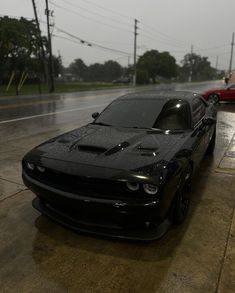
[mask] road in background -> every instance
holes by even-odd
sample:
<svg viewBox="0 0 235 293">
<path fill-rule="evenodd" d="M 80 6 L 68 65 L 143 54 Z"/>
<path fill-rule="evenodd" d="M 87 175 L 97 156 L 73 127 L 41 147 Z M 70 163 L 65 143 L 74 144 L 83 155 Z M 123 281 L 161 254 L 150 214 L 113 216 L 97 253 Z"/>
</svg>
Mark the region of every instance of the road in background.
<svg viewBox="0 0 235 293">
<path fill-rule="evenodd" d="M 128 88 L 122 89 L 104 90 L 89 92 L 71 93 L 48 95 L 34 96 L 0 97 L 0 137 L 5 141 L 29 135 L 60 127 L 68 126 L 69 127 L 78 127 L 91 121 L 92 120 L 91 115 L 93 112 L 100 111 L 109 103 L 116 98 L 130 92 L 141 91 L 146 89 L 159 90 L 186 90 L 198 92 L 200 93 L 209 88 L 215 87 L 222 82 L 217 81 L 213 82 L 191 83 L 178 84 L 160 85 L 146 87 Z"/>
</svg>

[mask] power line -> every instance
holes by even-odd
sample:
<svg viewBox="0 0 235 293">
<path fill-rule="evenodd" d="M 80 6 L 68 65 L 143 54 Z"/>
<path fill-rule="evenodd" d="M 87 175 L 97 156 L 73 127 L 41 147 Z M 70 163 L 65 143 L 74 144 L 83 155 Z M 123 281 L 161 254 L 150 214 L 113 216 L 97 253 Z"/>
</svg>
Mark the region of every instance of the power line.
<svg viewBox="0 0 235 293">
<path fill-rule="evenodd" d="M 157 30 L 151 26 L 141 21 L 140 22 L 140 23 L 148 28 L 150 28 L 145 30 L 149 30 L 150 33 L 150 30 L 162 36 L 163 37 L 167 38 L 171 40 L 177 41 L 179 43 L 186 45 L 186 43 L 184 41 L 180 40 L 177 39 L 162 32 Z"/>
<path fill-rule="evenodd" d="M 79 0 L 81 1 L 97 7 L 104 10 L 112 13 L 116 15 L 118 15 L 122 17 L 130 20 L 131 18 L 133 21 L 134 17 L 132 17 L 125 15 L 113 10 L 103 6 L 97 4 L 89 0 Z M 165 38 L 167 38 L 171 40 L 173 40 L 185 45 L 186 43 L 181 40 L 179 40 L 175 38 L 157 30 L 151 26 L 141 21 L 140 23 L 142 24 L 151 30 Z M 67 0 L 63 2 L 68 2 L 68 0 Z"/>
<path fill-rule="evenodd" d="M 128 43 L 122 43 L 116 42 L 118 43 L 114 42 L 105 42 L 101 41 L 103 42 L 95 41 L 93 40 L 92 42 L 96 43 L 99 42 L 99 44 L 107 43 L 108 44 L 112 44 L 116 45 L 114 44 L 123 45 L 131 45 Z M 57 35 L 53 33 L 53 36 L 56 37 L 63 39 L 68 39 L 66 40 L 73 41 L 75 43 L 80 44 L 78 45 L 83 45 L 80 41 L 78 42 L 73 40 L 75 39 L 71 39 L 58 35 Z M 122 57 L 125 58 L 125 56 Z"/>
<path fill-rule="evenodd" d="M 134 18 L 121 13 L 106 7 L 100 5 L 88 0 L 79 0 L 85 2 L 85 3 L 89 3 L 91 5 L 96 6 L 96 7 L 101 9 L 112 13 L 116 15 L 119 15 L 120 17 L 128 19 L 133 21 Z"/>
<path fill-rule="evenodd" d="M 141 36 L 145 38 L 151 39 L 153 41 L 158 43 L 162 43 L 169 46 L 177 48 L 181 48 L 183 47 L 176 44 L 172 45 L 173 44 L 166 41 L 160 40 L 158 40 L 152 36 L 145 34 L 147 33 L 142 34 L 144 33 L 140 33 L 140 37 Z"/>
<path fill-rule="evenodd" d="M 58 31 L 63 33 L 71 37 L 72 38 L 77 40 L 80 41 L 80 44 L 85 44 L 89 46 L 89 47 L 93 47 L 108 51 L 122 54 L 128 56 L 132 56 L 133 54 L 129 52 L 124 51 L 112 48 L 100 45 L 95 42 L 93 42 L 87 41 L 82 38 L 68 32 L 56 26 L 53 27 Z M 10 15 L 8 15 L 8 17 L 17 18 L 15 19 L 20 19 L 21 17 Z M 23 17 L 29 20 L 34 20 L 33 18 L 29 18 Z M 40 22 L 44 24 L 46 24 L 46 22 L 41 20 Z M 1 15 L 0 13 L 0 16 L 7 16 L 5 15 Z M 53 36 L 56 36 L 54 33 Z M 57 37 L 59 37 L 58 34 Z M 62 38 L 61 35 L 60 37 Z"/>
<path fill-rule="evenodd" d="M 95 12 L 92 10 L 88 9 L 76 4 L 71 2 L 67 0 L 60 0 L 62 1 L 73 7 L 79 8 L 80 9 L 84 11 L 86 11 L 91 14 L 96 15 L 100 17 L 105 18 L 108 20 L 109 20 L 113 22 L 113 21 L 122 25 L 124 25 L 128 27 L 129 29 L 131 26 L 131 24 L 129 23 L 124 22 L 113 18 L 106 15 Z"/>
<path fill-rule="evenodd" d="M 54 33 L 53 32 L 52 36 L 58 38 L 66 40 L 79 45 L 83 45 L 81 42 L 80 40 L 79 42 L 74 39 L 65 37 L 63 36 L 58 35 Z"/>
<path fill-rule="evenodd" d="M 103 46 L 93 42 L 89 42 L 79 37 L 64 30 L 56 26 L 55 25 L 56 30 L 65 34 L 71 37 L 72 38 L 77 40 L 81 42 L 81 44 L 85 44 L 89 46 L 90 47 L 94 47 L 102 49 L 107 51 L 114 52 L 126 55 L 132 55 L 131 53 L 116 49 L 114 49 L 109 47 Z"/>
<path fill-rule="evenodd" d="M 161 43 L 173 44 L 178 47 L 184 47 L 187 45 L 185 44 L 179 43 L 174 40 L 169 38 L 165 38 L 160 34 L 156 35 L 158 34 L 149 31 L 145 29 L 141 28 L 141 32 L 142 30 L 146 36 L 153 38 L 156 40 L 157 37 L 158 41 L 163 42 Z"/>
<path fill-rule="evenodd" d="M 55 34 L 54 35 L 54 32 L 52 36 L 58 38 L 63 39 L 76 44 L 78 45 L 82 45 L 80 41 L 76 41 L 75 39 L 69 38 Z M 113 60 L 117 60 L 122 59 L 129 57 L 129 54 L 128 56 L 126 55 L 124 56 L 122 55 L 118 57 L 113 59 Z"/>
<path fill-rule="evenodd" d="M 215 50 L 227 47 L 230 45 L 228 44 L 224 45 L 218 46 L 208 48 L 204 48 L 202 49 L 198 48 L 197 51 L 206 51 Z"/>
<path fill-rule="evenodd" d="M 51 1 L 49 1 L 51 4 L 56 5 L 54 6 L 60 9 L 62 9 L 68 12 L 77 15 L 75 16 L 79 16 L 85 19 L 87 19 L 97 23 L 101 24 L 110 28 L 112 28 L 124 31 L 130 33 L 132 33 L 131 30 L 129 30 L 116 26 L 103 22 L 99 20 L 97 20 L 88 16 L 86 16 L 75 11 L 70 9 L 57 4 Z"/>
<path fill-rule="evenodd" d="M 64 10 L 69 12 L 70 13 L 74 13 L 72 14 L 78 15 L 82 17 L 99 23 L 106 26 L 111 27 L 115 29 L 120 29 L 125 31 L 130 32 L 130 30 L 123 29 L 123 28 L 108 24 L 100 21 L 96 19 L 79 14 L 77 11 L 72 10 L 60 5 L 56 4 L 50 0 L 50 3 L 52 3 L 57 7 Z M 90 10 L 87 9 L 72 3 L 66 0 L 63 1 L 75 7 L 79 7 L 79 8 L 89 12 L 91 14 Z M 172 45 L 169 40 L 167 41 L 161 40 L 160 42 L 163 43 L 170 45 Z M 156 41 L 156 39 L 146 34 L 143 35 L 147 37 L 148 38 L 150 38 Z M 104 16 L 93 12 L 91 13 L 93 14 L 98 15 L 103 17 Z M 181 47 L 178 45 L 173 45 L 176 47 Z M 111 19 L 113 20 L 113 18 L 108 18 Z M 123 24 L 122 22 L 121 24 Z M 159 40 L 157 41 L 159 42 Z"/>
</svg>

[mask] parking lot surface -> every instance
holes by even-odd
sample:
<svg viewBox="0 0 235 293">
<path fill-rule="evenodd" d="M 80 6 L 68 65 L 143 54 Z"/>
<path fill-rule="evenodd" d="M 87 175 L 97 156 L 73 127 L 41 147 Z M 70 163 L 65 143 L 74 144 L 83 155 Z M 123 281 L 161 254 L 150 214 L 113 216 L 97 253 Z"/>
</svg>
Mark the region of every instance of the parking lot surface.
<svg viewBox="0 0 235 293">
<path fill-rule="evenodd" d="M 31 203 L 34 196 L 23 184 L 21 177 L 21 169 L 20 162 L 24 154 L 33 147 L 51 137 L 89 122 L 91 113 L 101 109 L 110 101 L 120 94 L 117 90 L 106 93 L 88 93 L 81 96 L 73 95 L 35 98 L 31 97 L 8 100 L 0 100 L 0 132 L 1 136 L 0 155 L 0 292 L 142 292 L 235 292 L 235 135 L 235 104 L 225 104 L 218 106 L 217 138 L 214 156 L 205 156 L 193 180 L 190 212 L 184 224 L 178 227 L 174 227 L 160 240 L 147 243 L 142 243 L 116 240 L 75 233 L 51 221 L 32 208 Z M 210 84 L 201 84 L 200 88 L 213 86 Z"/>
</svg>

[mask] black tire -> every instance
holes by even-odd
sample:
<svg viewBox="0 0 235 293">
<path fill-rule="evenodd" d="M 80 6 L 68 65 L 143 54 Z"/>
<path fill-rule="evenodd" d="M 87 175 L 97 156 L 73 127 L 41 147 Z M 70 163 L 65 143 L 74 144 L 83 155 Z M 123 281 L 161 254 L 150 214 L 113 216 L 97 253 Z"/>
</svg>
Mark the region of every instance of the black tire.
<svg viewBox="0 0 235 293">
<path fill-rule="evenodd" d="M 215 94 L 210 94 L 208 97 L 208 101 L 211 102 L 218 103 L 219 101 L 219 96 L 218 95 L 214 93 Z"/>
<path fill-rule="evenodd" d="M 180 225 L 185 219 L 187 215 L 189 207 L 190 201 L 190 191 L 192 175 L 192 168 L 189 166 L 186 171 L 184 177 L 183 182 L 182 182 L 180 187 L 177 192 L 175 198 L 174 208 L 173 217 L 173 224 L 178 225 Z"/>
<path fill-rule="evenodd" d="M 211 155 L 213 155 L 215 146 L 216 138 L 216 128 L 213 133 L 212 137 L 207 149 L 206 154 Z"/>
</svg>

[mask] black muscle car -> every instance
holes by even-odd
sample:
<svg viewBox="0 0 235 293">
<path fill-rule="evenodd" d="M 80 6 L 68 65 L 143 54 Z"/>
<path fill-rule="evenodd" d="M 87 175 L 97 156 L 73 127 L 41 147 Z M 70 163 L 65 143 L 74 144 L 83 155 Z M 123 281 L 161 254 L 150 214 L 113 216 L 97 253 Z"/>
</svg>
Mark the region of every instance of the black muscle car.
<svg viewBox="0 0 235 293">
<path fill-rule="evenodd" d="M 179 224 L 185 219 L 189 204 L 189 188 L 193 173 L 205 153 L 212 153 L 215 145 L 216 129 L 216 110 L 212 104 L 208 104 L 200 95 L 188 92 L 148 92 L 128 94 L 117 99 L 105 108 L 101 114 L 97 113 L 92 114 L 94 121 L 87 125 L 51 139 L 35 148 L 24 157 L 22 163 L 24 184 L 38 196 L 33 201 L 33 206 L 42 213 L 68 227 L 80 231 L 109 236 L 141 240 L 150 240 L 159 238 L 165 233 L 171 223 Z"/>
</svg>

